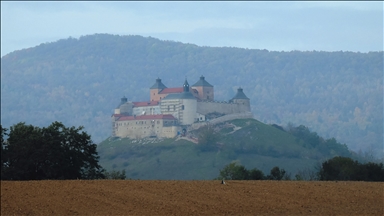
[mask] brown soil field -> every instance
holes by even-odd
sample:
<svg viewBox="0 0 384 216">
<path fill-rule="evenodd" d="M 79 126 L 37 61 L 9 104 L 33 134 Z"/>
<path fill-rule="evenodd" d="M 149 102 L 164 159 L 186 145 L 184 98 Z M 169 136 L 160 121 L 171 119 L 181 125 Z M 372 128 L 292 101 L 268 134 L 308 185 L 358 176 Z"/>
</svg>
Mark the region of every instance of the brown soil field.
<svg viewBox="0 0 384 216">
<path fill-rule="evenodd" d="M 228 181 L 223 185 L 218 181 L 156 181 L 134 180 L 98 180 L 50 181 L 1 181 L 1 215 L 384 215 L 383 183 L 363 182 L 332 182 L 276 181 Z"/>
</svg>

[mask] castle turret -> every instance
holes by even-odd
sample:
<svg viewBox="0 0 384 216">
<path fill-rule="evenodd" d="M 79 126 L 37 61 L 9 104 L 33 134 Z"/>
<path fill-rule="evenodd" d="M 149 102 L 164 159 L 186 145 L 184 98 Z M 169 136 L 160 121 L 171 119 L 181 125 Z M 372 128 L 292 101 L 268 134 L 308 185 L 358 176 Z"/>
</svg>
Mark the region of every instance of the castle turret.
<svg viewBox="0 0 384 216">
<path fill-rule="evenodd" d="M 188 125 L 194 123 L 196 119 L 197 105 L 197 100 L 190 91 L 188 83 L 186 79 L 183 85 L 183 93 L 175 93 L 169 94 L 160 102 L 161 113 L 166 114 L 171 114 L 178 119 L 181 125 Z"/>
<path fill-rule="evenodd" d="M 114 114 L 120 114 L 127 115 L 131 115 L 133 111 L 133 106 L 132 102 L 128 102 L 127 98 L 124 96 L 125 97 L 121 98 L 121 102 L 120 103 L 116 108 L 114 112 Z"/>
<path fill-rule="evenodd" d="M 160 78 L 157 78 L 155 83 L 150 89 L 150 101 L 159 101 L 161 99 L 158 93 L 162 90 L 166 88 L 168 88 L 162 83 Z"/>
<path fill-rule="evenodd" d="M 193 86 L 192 84 L 192 89 L 194 89 L 198 91 L 198 96 L 200 100 L 204 100 L 213 101 L 214 99 L 214 90 L 213 86 L 206 81 L 204 76 L 201 76 L 199 80 Z"/>
<path fill-rule="evenodd" d="M 186 79 L 183 85 L 183 89 L 184 91 L 182 92 L 189 92 L 189 83 L 187 81 L 187 79 Z"/>
<path fill-rule="evenodd" d="M 239 104 L 242 108 L 240 110 L 244 112 L 250 112 L 250 100 L 244 93 L 242 88 L 240 87 L 239 87 L 235 96 L 228 102 L 233 103 Z"/>
<path fill-rule="evenodd" d="M 115 109 L 114 114 L 120 114 L 120 106 L 126 103 L 127 102 L 127 98 L 124 96 L 125 97 L 121 98 L 121 102 L 119 104 Z"/>
</svg>

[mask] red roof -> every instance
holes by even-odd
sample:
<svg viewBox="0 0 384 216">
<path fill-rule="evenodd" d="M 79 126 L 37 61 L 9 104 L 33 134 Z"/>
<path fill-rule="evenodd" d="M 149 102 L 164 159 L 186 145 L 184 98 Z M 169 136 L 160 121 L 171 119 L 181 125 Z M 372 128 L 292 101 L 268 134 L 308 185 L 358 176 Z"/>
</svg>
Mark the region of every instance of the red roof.
<svg viewBox="0 0 384 216">
<path fill-rule="evenodd" d="M 168 114 L 164 115 L 149 115 L 133 116 L 125 116 L 121 117 L 116 121 L 120 121 L 135 120 L 149 120 L 160 119 L 177 120 L 172 115 Z"/>
<path fill-rule="evenodd" d="M 147 102 L 133 102 L 134 106 L 137 107 L 153 106 L 155 106 L 159 104 L 159 102 L 157 101 L 149 101 Z"/>
<path fill-rule="evenodd" d="M 111 116 L 116 117 L 121 117 L 125 115 L 121 114 L 114 114 Z"/>
<path fill-rule="evenodd" d="M 177 87 L 175 88 L 166 88 L 159 92 L 159 94 L 163 94 L 176 93 L 180 93 L 184 91 L 183 87 Z"/>
</svg>

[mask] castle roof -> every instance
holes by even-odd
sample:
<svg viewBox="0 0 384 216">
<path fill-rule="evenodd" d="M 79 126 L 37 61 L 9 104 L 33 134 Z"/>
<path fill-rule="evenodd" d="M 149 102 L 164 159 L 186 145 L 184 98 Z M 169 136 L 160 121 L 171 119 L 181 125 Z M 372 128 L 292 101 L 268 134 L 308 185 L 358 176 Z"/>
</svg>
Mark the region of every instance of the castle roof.
<svg viewBox="0 0 384 216">
<path fill-rule="evenodd" d="M 162 114 L 160 115 L 150 115 L 132 116 L 123 116 L 116 120 L 117 121 L 121 121 L 138 120 L 158 120 L 156 119 L 176 120 L 176 118 L 172 115 L 168 114 L 162 115 Z"/>
<path fill-rule="evenodd" d="M 125 103 L 127 103 L 127 98 L 124 96 L 125 97 L 121 98 L 121 102 L 119 104 L 116 108 L 116 109 L 121 108 L 119 107 Z"/>
<path fill-rule="evenodd" d="M 194 95 L 190 92 L 183 92 L 181 93 L 177 93 L 169 94 L 161 100 L 177 99 L 196 99 Z"/>
<path fill-rule="evenodd" d="M 163 89 L 168 88 L 162 83 L 160 78 L 158 78 L 157 77 L 156 82 L 150 89 Z"/>
<path fill-rule="evenodd" d="M 195 87 L 199 86 L 208 87 L 214 87 L 206 81 L 204 76 L 201 76 L 199 80 L 200 81 L 198 81 L 193 85 L 191 85 Z"/>
<path fill-rule="evenodd" d="M 157 101 L 149 101 L 147 102 L 133 102 L 133 103 L 135 107 L 141 107 L 152 106 L 156 106 L 160 103 Z"/>
<path fill-rule="evenodd" d="M 183 92 L 179 93 L 175 93 L 169 94 L 164 98 L 163 99 L 163 100 L 174 99 L 196 99 L 194 95 L 189 91 L 189 85 L 187 81 L 186 79 L 183 85 Z"/>
<path fill-rule="evenodd" d="M 249 99 L 244 93 L 242 88 L 240 87 L 239 87 L 237 92 L 236 95 L 230 100 L 237 99 L 246 99 L 250 100 Z"/>
<path fill-rule="evenodd" d="M 174 88 L 166 88 L 160 91 L 159 94 L 166 94 L 175 93 L 179 93 L 183 92 L 183 87 L 176 87 Z"/>
<path fill-rule="evenodd" d="M 112 117 L 119 117 L 126 116 L 124 114 L 112 114 Z"/>
</svg>

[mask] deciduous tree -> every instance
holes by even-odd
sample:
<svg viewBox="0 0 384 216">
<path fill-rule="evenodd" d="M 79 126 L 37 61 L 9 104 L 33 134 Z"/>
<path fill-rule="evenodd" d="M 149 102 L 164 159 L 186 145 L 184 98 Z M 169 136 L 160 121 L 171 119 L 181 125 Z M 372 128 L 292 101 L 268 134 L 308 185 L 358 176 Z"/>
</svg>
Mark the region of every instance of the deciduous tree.
<svg viewBox="0 0 384 216">
<path fill-rule="evenodd" d="M 68 128 L 59 122 L 53 122 L 50 126 L 42 128 L 37 127 L 23 123 L 19 123 L 10 127 L 9 137 L 7 141 L 6 156 L 6 161 L 2 163 L 5 169 L 1 179 L 20 180 L 62 179 L 94 179 L 103 177 L 102 168 L 98 163 L 98 157 L 96 149 L 96 145 L 92 141 L 90 135 L 83 131 L 83 126 L 77 128 L 73 127 Z"/>
</svg>

